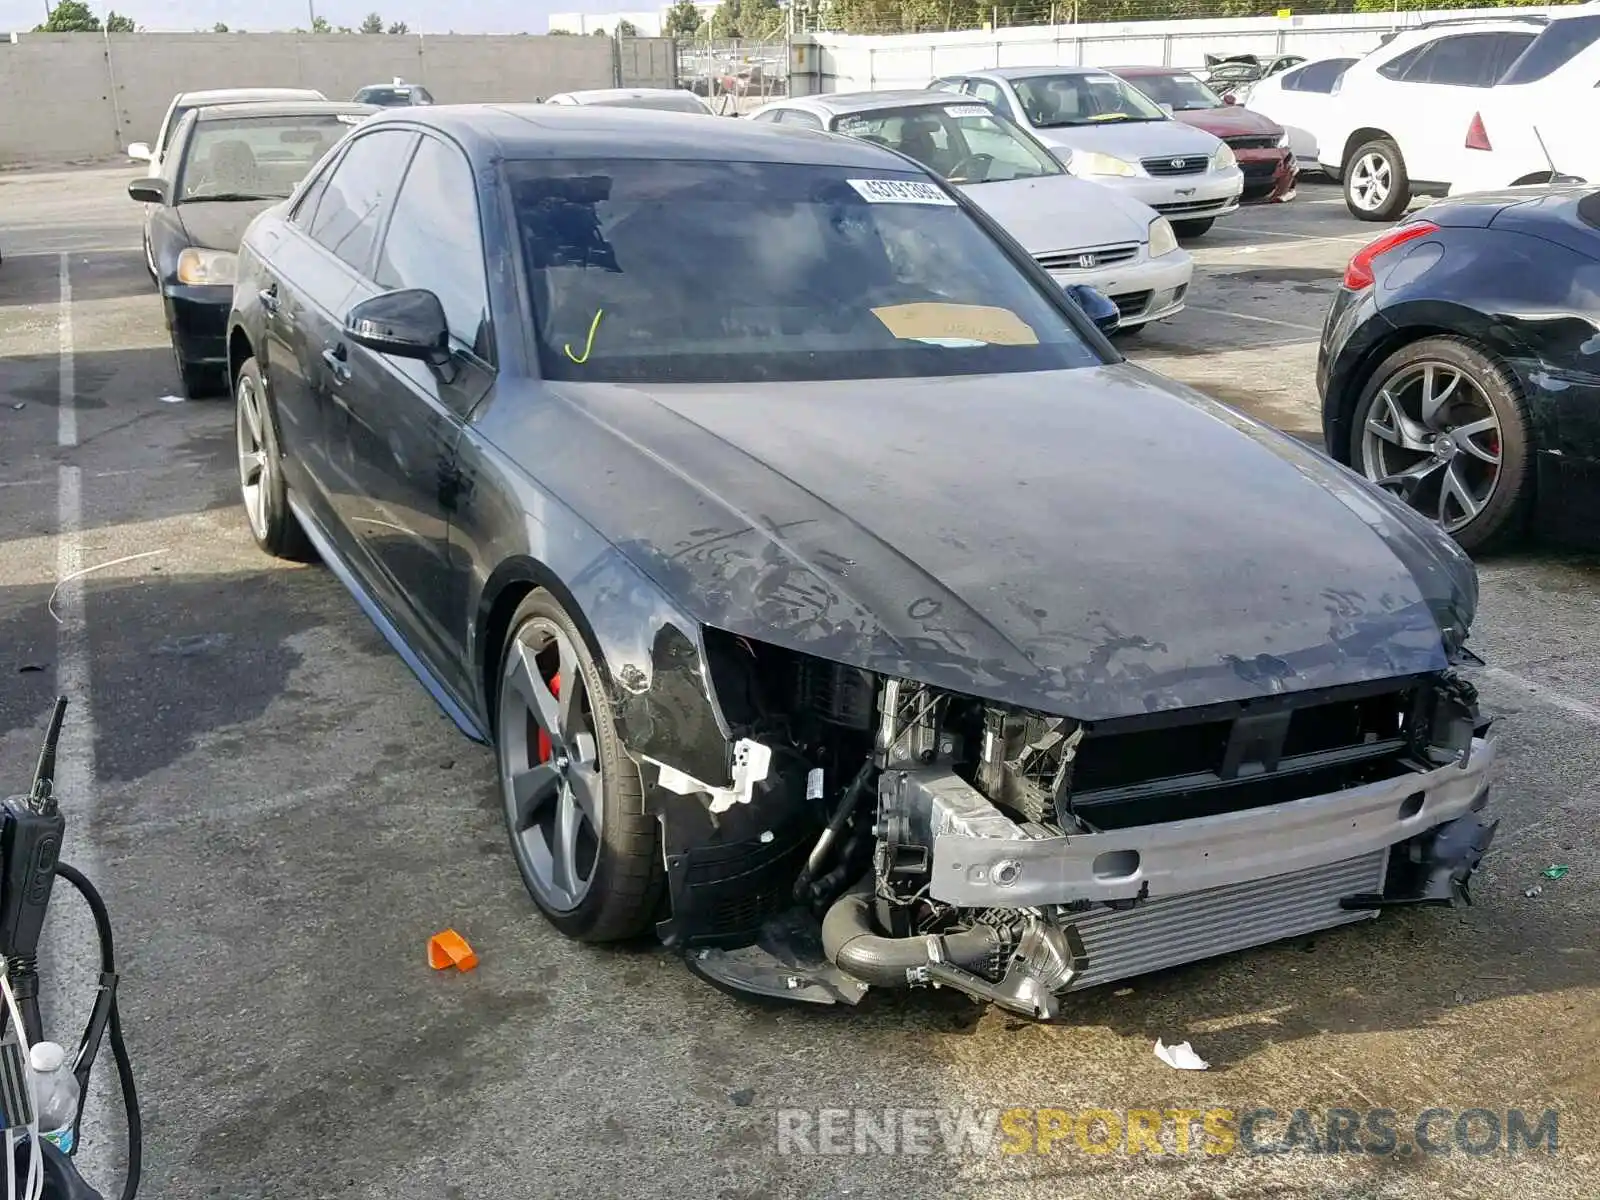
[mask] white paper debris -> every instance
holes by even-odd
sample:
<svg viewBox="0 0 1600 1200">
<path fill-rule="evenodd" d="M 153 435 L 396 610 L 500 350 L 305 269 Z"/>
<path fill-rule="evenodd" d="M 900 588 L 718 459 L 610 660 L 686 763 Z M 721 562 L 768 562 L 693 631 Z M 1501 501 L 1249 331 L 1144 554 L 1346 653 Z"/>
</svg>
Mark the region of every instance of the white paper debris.
<svg viewBox="0 0 1600 1200">
<path fill-rule="evenodd" d="M 186 403 L 185 397 L 175 395 L 167 395 L 160 397 L 162 403 Z"/>
<path fill-rule="evenodd" d="M 1171 1067 L 1181 1070 L 1205 1070 L 1209 1068 L 1209 1063 L 1199 1057 L 1192 1049 L 1188 1041 L 1172 1046 L 1166 1046 L 1158 1037 L 1154 1050 L 1156 1057 Z"/>
</svg>

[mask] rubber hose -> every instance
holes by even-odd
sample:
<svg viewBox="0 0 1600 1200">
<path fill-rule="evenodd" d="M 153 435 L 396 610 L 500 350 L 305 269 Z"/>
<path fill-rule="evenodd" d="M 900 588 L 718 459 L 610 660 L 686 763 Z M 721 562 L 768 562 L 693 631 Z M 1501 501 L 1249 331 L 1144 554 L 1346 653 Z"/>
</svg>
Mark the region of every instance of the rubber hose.
<svg viewBox="0 0 1600 1200">
<path fill-rule="evenodd" d="M 845 894 L 830 907 L 823 920 L 821 933 L 825 957 L 850 975 L 869 984 L 884 987 L 909 987 L 907 971 L 930 963 L 926 935 L 897 938 L 874 933 L 871 914 L 872 896 L 867 892 L 856 891 Z M 969 971 L 982 971 L 1000 944 L 995 931 L 982 926 L 941 936 L 946 960 Z"/>
</svg>

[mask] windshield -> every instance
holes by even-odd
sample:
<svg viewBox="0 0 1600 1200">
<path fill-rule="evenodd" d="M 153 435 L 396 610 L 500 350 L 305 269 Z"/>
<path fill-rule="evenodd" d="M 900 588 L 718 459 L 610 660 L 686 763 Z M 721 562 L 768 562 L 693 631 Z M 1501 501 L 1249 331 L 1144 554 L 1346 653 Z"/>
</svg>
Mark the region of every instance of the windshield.
<svg viewBox="0 0 1600 1200">
<path fill-rule="evenodd" d="M 1195 111 L 1223 107 L 1223 101 L 1209 88 L 1196 77 L 1188 73 L 1135 75 L 1129 81 L 1145 95 L 1159 104 L 1169 105 L 1175 111 Z"/>
<path fill-rule="evenodd" d="M 163 127 L 160 133 L 160 139 L 157 149 L 157 155 L 164 155 L 183 119 L 194 109 L 190 106 L 177 106 L 172 110 L 168 121 Z"/>
<path fill-rule="evenodd" d="M 178 180 L 178 203 L 222 199 L 282 199 L 288 197 L 310 169 L 359 119 L 353 115 L 305 114 L 221 119 L 201 122 L 190 136 Z"/>
<path fill-rule="evenodd" d="M 1055 76 L 1040 76 L 1012 81 L 1024 110 L 1034 127 L 1074 126 L 1119 122 L 1165 120 L 1166 116 L 1159 107 L 1136 89 L 1114 75 L 1081 73 Z"/>
<path fill-rule="evenodd" d="M 1008 120 L 981 103 L 931 105 L 917 108 L 900 108 L 843 116 L 834 121 L 834 131 L 886 146 L 914 158 L 935 173 L 957 184 L 974 184 L 1064 174 L 1058 161 Z"/>
<path fill-rule="evenodd" d="M 1050 370 L 1099 364 L 1101 360 L 1069 318 L 1063 297 L 1041 289 L 949 194 L 920 172 L 792 164 L 659 160 L 514 161 L 507 169 L 544 374 L 550 379 L 671 383 L 885 378 Z"/>
</svg>

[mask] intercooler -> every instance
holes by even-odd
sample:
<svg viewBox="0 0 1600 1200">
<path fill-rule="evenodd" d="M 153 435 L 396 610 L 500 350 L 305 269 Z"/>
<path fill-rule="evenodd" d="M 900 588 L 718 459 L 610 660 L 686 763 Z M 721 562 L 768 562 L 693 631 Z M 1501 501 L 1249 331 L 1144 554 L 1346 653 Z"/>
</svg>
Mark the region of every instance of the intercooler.
<svg viewBox="0 0 1600 1200">
<path fill-rule="evenodd" d="M 1383 890 L 1389 850 L 1385 849 L 1311 869 L 1145 902 L 1127 910 L 1102 909 L 1072 918 L 1087 952 L 1088 968 L 1070 985 L 1073 991 L 1374 917 L 1374 911 L 1346 911 L 1339 906 L 1340 897 Z"/>
</svg>

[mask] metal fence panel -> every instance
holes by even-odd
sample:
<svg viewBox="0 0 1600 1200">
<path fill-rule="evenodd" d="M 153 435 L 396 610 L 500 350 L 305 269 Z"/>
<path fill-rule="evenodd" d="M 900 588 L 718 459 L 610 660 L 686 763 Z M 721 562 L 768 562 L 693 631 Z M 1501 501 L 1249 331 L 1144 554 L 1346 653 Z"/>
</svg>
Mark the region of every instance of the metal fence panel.
<svg viewBox="0 0 1600 1200">
<path fill-rule="evenodd" d="M 768 40 L 723 40 L 680 38 L 677 43 L 678 84 L 707 99 L 718 113 L 748 112 L 771 100 L 788 95 L 789 50 L 787 37 Z"/>
</svg>

